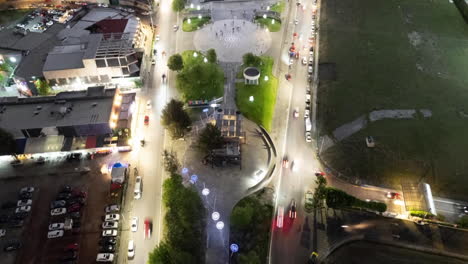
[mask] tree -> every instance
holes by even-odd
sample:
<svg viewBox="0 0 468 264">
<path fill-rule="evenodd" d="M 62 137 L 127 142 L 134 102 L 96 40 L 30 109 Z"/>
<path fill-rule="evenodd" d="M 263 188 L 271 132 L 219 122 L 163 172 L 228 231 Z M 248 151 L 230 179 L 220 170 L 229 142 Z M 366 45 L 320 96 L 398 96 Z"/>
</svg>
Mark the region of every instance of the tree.
<svg viewBox="0 0 468 264">
<path fill-rule="evenodd" d="M 171 176 L 176 173 L 179 169 L 180 167 L 180 163 L 179 163 L 175 153 L 172 151 L 170 151 L 164 150 L 163 153 L 164 166 L 165 170 L 171 174 Z"/>
<path fill-rule="evenodd" d="M 214 149 L 221 148 L 223 145 L 224 140 L 223 139 L 221 132 L 216 126 L 210 123 L 209 122 L 201 132 L 198 139 L 198 144 L 201 150 L 205 152 L 209 152 L 213 150 Z"/>
<path fill-rule="evenodd" d="M 319 208 L 323 207 L 323 201 L 326 197 L 326 185 L 327 183 L 325 178 L 321 175 L 317 175 L 317 178 L 315 182 L 317 187 L 316 188 L 314 193 L 313 198 L 312 204 L 313 208 Z"/>
<path fill-rule="evenodd" d="M 240 254 L 239 257 L 239 263 L 248 264 L 261 264 L 262 262 L 260 258 L 256 252 L 252 250 L 247 253 L 249 254 Z"/>
<path fill-rule="evenodd" d="M 177 12 L 181 11 L 185 8 L 186 0 L 174 0 L 172 3 L 172 7 L 173 11 Z"/>
<path fill-rule="evenodd" d="M 49 84 L 46 80 L 37 79 L 34 83 L 36 88 L 37 88 L 38 94 L 44 96 L 49 95 L 51 92 L 51 88 Z"/>
<path fill-rule="evenodd" d="M 258 67 L 259 66 L 261 62 L 261 58 L 260 57 L 255 55 L 252 53 L 247 53 L 243 55 L 243 64 L 246 66 L 254 66 Z"/>
<path fill-rule="evenodd" d="M 458 227 L 464 228 L 468 228 L 468 215 L 466 215 L 462 217 L 457 221 L 457 224 L 460 226 Z"/>
<path fill-rule="evenodd" d="M 209 49 L 206 54 L 206 56 L 209 62 L 212 63 L 217 63 L 217 55 L 215 50 L 213 49 Z"/>
<path fill-rule="evenodd" d="M 180 138 L 184 137 L 187 132 L 190 131 L 191 120 L 188 114 L 183 107 L 183 102 L 173 99 L 166 105 L 167 106 L 163 109 L 162 116 L 162 123 L 170 132 L 173 138 Z"/>
<path fill-rule="evenodd" d="M 250 204 L 246 204 L 246 205 L 242 207 L 240 206 L 236 206 L 233 210 L 231 216 L 231 222 L 233 226 L 242 230 L 244 230 L 248 228 L 252 223 L 252 221 L 254 213 L 254 209 Z"/>
<path fill-rule="evenodd" d="M 184 67 L 183 59 L 181 55 L 179 54 L 175 54 L 171 56 L 170 55 L 167 66 L 170 70 L 175 71 L 179 71 L 183 69 Z"/>
<path fill-rule="evenodd" d="M 0 155 L 14 155 L 16 158 L 16 142 L 12 134 L 5 130 L 1 128 L 0 129 Z"/>
</svg>

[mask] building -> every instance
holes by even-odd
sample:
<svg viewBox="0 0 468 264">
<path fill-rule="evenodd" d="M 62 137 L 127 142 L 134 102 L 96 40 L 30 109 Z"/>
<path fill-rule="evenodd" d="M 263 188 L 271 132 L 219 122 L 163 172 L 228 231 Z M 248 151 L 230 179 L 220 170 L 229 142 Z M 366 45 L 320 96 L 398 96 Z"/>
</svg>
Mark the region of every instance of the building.
<svg viewBox="0 0 468 264">
<path fill-rule="evenodd" d="M 44 78 L 53 86 L 75 86 L 108 84 L 118 82 L 124 78 L 139 77 L 139 60 L 140 56 L 135 48 L 141 45 L 142 34 L 140 30 L 139 20 L 131 14 L 108 8 L 93 9 L 71 28 L 65 29 L 59 33 L 59 38 L 63 40 L 61 44 L 56 46 L 49 52 L 43 68 Z"/>
<path fill-rule="evenodd" d="M 62 92 L 54 96 L 24 98 L 12 97 L 6 97 L 0 98 L 0 127 L 11 133 L 16 139 L 19 154 L 24 154 L 63 151 L 101 147 L 114 143 L 110 139 L 116 130 L 129 127 L 131 120 L 131 105 L 134 100 L 134 94 L 120 94 L 117 89 L 105 89 L 101 86 L 80 91 Z"/>
</svg>

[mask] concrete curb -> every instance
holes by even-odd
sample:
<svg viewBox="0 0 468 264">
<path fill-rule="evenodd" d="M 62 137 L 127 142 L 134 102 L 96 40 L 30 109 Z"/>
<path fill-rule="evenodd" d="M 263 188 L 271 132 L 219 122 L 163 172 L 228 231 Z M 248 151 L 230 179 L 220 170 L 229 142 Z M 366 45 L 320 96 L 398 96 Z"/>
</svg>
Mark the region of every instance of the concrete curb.
<svg viewBox="0 0 468 264">
<path fill-rule="evenodd" d="M 324 254 L 319 257 L 319 263 L 326 259 L 330 255 L 336 250 L 346 245 L 359 241 L 369 242 L 371 243 L 395 247 L 427 253 L 440 256 L 447 257 L 455 258 L 464 261 L 468 261 L 468 256 L 435 249 L 428 248 L 420 246 L 405 244 L 407 243 L 393 242 L 374 239 L 365 239 L 363 234 L 358 236 L 351 237 L 341 241 L 334 245 Z"/>
</svg>

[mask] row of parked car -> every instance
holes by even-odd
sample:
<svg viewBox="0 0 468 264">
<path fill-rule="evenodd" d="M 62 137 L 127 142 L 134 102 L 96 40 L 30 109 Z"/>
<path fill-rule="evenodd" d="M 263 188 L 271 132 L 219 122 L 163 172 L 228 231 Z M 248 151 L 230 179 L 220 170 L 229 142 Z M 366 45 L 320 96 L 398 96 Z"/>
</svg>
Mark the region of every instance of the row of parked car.
<svg viewBox="0 0 468 264">
<path fill-rule="evenodd" d="M 4 237 L 7 232 L 7 228 L 21 228 L 24 222 L 29 215 L 31 211 L 32 205 L 32 199 L 35 188 L 33 187 L 24 187 L 19 190 L 18 196 L 18 200 L 15 202 L 12 201 L 2 204 L 2 209 L 11 211 L 11 214 L 0 215 L 0 224 L 2 225 L 2 229 L 0 229 L 0 237 Z M 14 251 L 22 247 L 22 243 L 18 240 L 13 240 L 6 243 L 3 248 L 5 252 Z"/>
<path fill-rule="evenodd" d="M 118 234 L 118 230 L 120 218 L 120 214 L 119 213 L 121 209 L 120 206 L 120 205 L 114 204 L 106 206 L 105 211 L 105 216 L 103 217 L 103 221 L 101 226 L 103 230 L 102 231 L 102 237 L 99 243 L 100 247 L 99 253 L 97 254 L 96 261 L 99 262 L 113 262 L 115 257 L 114 254 L 116 250 L 115 246 L 116 242 L 116 238 Z"/>
<path fill-rule="evenodd" d="M 81 211 L 86 204 L 87 193 L 79 188 L 73 188 L 67 185 L 62 187 L 54 200 L 50 204 L 50 216 L 51 216 L 48 228 L 47 239 L 54 239 L 62 237 L 68 233 L 71 234 L 78 234 L 80 231 L 81 222 L 80 221 L 82 216 Z M 78 257 L 78 245 L 76 242 L 65 247 L 64 251 L 60 259 L 62 264 L 70 264 L 74 263 Z"/>
</svg>

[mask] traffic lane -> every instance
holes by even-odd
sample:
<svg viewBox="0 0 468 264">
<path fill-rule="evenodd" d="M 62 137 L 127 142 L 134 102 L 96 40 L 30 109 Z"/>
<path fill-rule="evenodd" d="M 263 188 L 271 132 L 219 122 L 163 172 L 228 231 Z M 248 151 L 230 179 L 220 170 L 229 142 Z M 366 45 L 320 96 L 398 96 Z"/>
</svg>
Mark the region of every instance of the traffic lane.
<svg viewBox="0 0 468 264">
<path fill-rule="evenodd" d="M 463 208 L 463 207 L 467 204 L 459 201 L 455 201 L 447 199 L 434 197 L 434 204 L 436 208 L 437 213 L 440 214 L 444 215 L 447 221 L 450 221 L 455 222 L 461 217 L 465 215 Z"/>
</svg>

